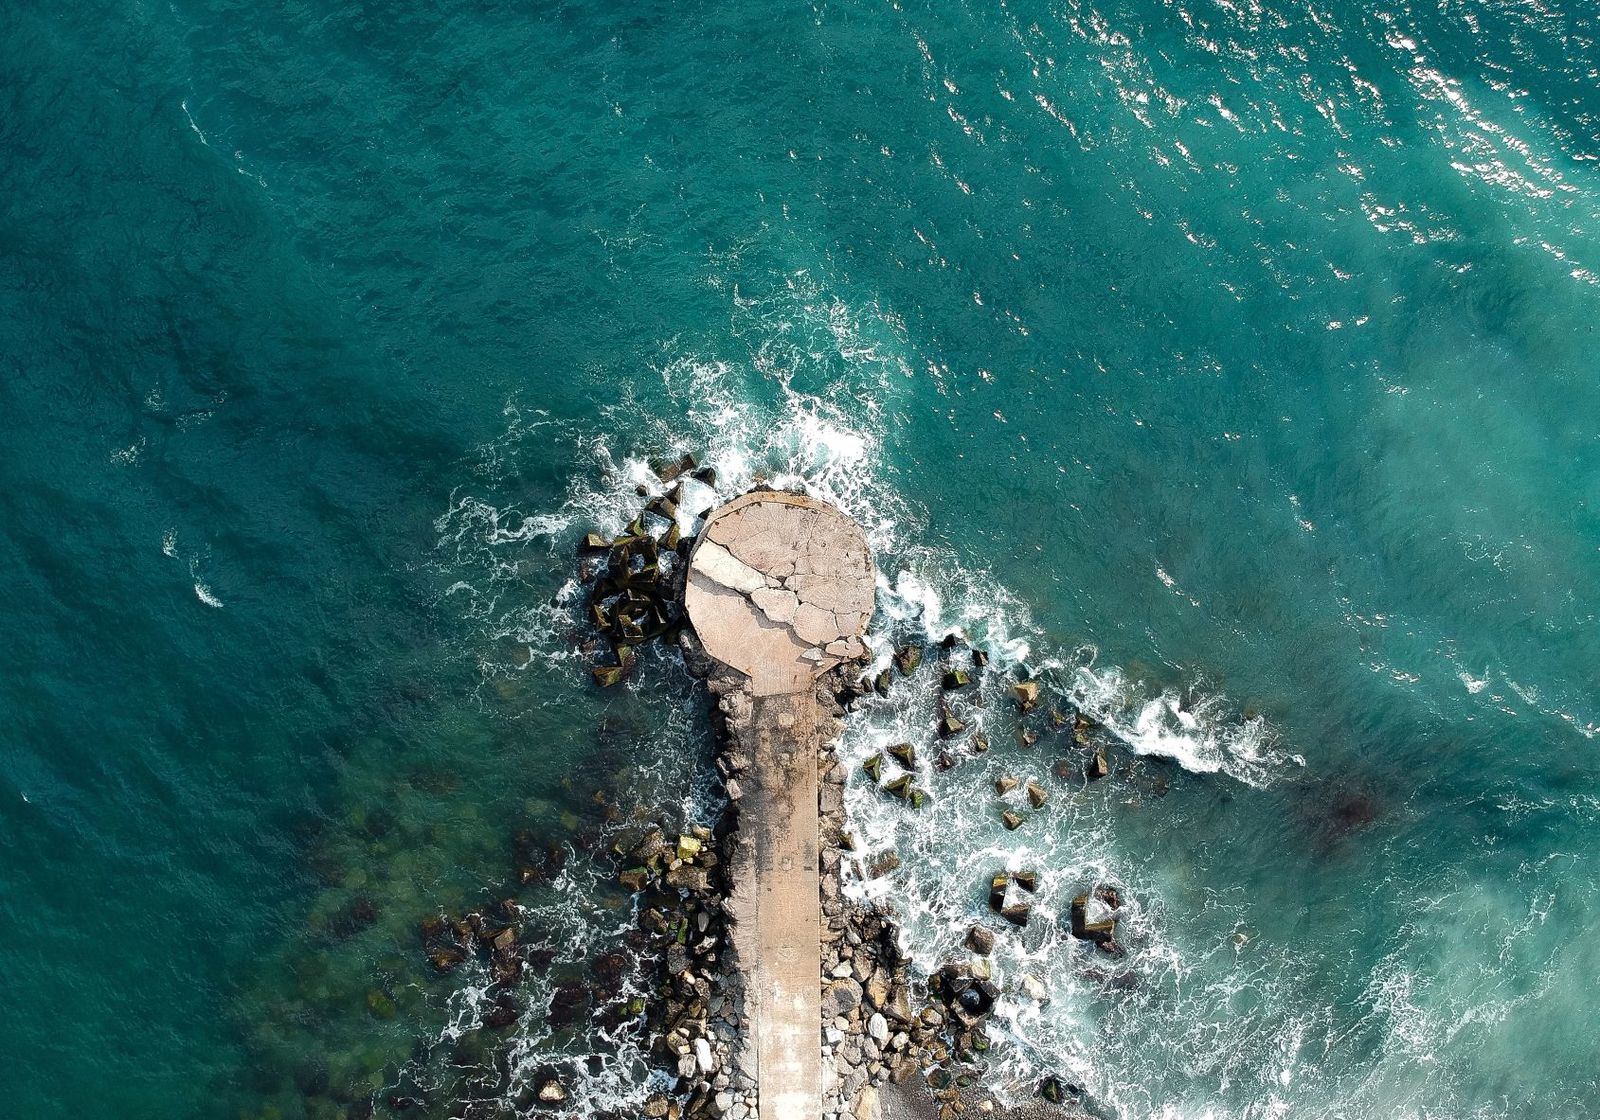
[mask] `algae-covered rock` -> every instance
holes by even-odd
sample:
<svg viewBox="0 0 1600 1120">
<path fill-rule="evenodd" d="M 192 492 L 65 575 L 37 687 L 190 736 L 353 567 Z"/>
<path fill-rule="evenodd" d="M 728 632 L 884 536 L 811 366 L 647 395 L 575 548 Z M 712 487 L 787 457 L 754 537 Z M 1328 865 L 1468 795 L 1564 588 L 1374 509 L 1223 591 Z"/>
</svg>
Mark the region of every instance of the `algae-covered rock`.
<svg viewBox="0 0 1600 1120">
<path fill-rule="evenodd" d="M 923 651 L 919 646 L 911 645 L 906 645 L 896 651 L 893 658 L 895 666 L 903 676 L 910 676 L 920 665 L 923 658 Z"/>
</svg>

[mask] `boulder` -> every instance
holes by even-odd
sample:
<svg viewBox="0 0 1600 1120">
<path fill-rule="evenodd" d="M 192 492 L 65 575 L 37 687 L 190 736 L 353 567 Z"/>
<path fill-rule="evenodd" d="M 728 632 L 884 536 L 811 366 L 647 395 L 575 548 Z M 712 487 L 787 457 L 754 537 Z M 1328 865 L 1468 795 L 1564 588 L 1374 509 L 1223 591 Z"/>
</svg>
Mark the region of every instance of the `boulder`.
<svg viewBox="0 0 1600 1120">
<path fill-rule="evenodd" d="M 995 781 L 995 788 L 997 796 L 1004 796 L 1016 788 L 1019 783 L 1017 779 L 1013 777 L 1003 775 Z"/>
<path fill-rule="evenodd" d="M 965 729 L 965 724 L 948 709 L 943 709 L 937 730 L 942 738 L 949 738 L 959 734 Z"/>
<path fill-rule="evenodd" d="M 980 732 L 974 734 L 971 739 L 971 749 L 976 753 L 984 753 L 989 750 L 990 744 L 987 736 Z"/>
<path fill-rule="evenodd" d="M 1029 801 L 1034 810 L 1042 807 L 1048 799 L 1048 793 L 1040 783 L 1030 778 L 1026 784 L 1025 789 Z"/>
<path fill-rule="evenodd" d="M 824 990 L 821 1003 L 823 1017 L 830 1020 L 837 1017 L 846 1016 L 861 1005 L 863 994 L 863 989 L 860 983 L 851 978 L 832 981 Z"/>
<path fill-rule="evenodd" d="M 878 674 L 874 680 L 873 685 L 874 689 L 878 695 L 886 697 L 889 695 L 892 678 L 889 670 L 885 669 Z"/>
<path fill-rule="evenodd" d="M 890 794 L 903 800 L 911 800 L 911 775 L 904 774 L 883 786 L 883 789 Z"/>
<path fill-rule="evenodd" d="M 992 931 L 981 925 L 974 925 L 969 929 L 966 940 L 966 945 L 972 952 L 986 956 L 992 952 L 994 945 L 994 935 Z"/>
<path fill-rule="evenodd" d="M 923 652 L 920 647 L 912 645 L 906 645 L 897 650 L 894 655 L 894 664 L 904 677 L 911 675 L 921 664 L 923 657 Z"/>
<path fill-rule="evenodd" d="M 875 753 L 862 763 L 862 769 L 874 783 L 880 782 L 884 763 L 884 756 L 880 753 Z"/>
<path fill-rule="evenodd" d="M 890 746 L 887 750 L 888 754 L 907 769 L 913 769 L 915 765 L 915 750 L 912 744 L 908 742 L 902 742 Z"/>
<path fill-rule="evenodd" d="M 551 1078 L 540 1084 L 537 1090 L 537 1099 L 542 1104 L 559 1104 L 565 1102 L 568 1098 L 568 1092 L 557 1078 Z"/>
<path fill-rule="evenodd" d="M 1086 775 L 1089 780 L 1097 780 L 1108 776 L 1110 772 L 1104 748 L 1099 748 L 1094 753 L 1086 769 Z"/>
<path fill-rule="evenodd" d="M 1012 691 L 1022 712 L 1030 712 L 1037 703 L 1040 689 L 1038 681 L 1034 680 L 1027 680 L 1013 685 Z"/>
<path fill-rule="evenodd" d="M 875 854 L 868 859 L 865 867 L 866 877 L 870 879 L 880 878 L 899 868 L 901 860 L 893 850 L 885 850 Z"/>
<path fill-rule="evenodd" d="M 595 683 L 601 687 L 612 687 L 624 680 L 627 670 L 627 666 L 622 664 L 616 665 L 596 665 L 591 667 L 591 672 Z"/>
<path fill-rule="evenodd" d="M 968 687 L 971 683 L 970 673 L 960 670 L 947 670 L 942 676 L 942 686 L 945 691 L 955 691 Z"/>
<path fill-rule="evenodd" d="M 1097 900 L 1092 901 L 1088 894 L 1080 894 L 1073 899 L 1069 911 L 1070 930 L 1075 938 L 1106 944 L 1112 940 L 1115 930 L 1116 916 Z"/>
<path fill-rule="evenodd" d="M 1024 822 L 1025 818 L 1012 811 L 1008 810 L 1003 812 L 1001 818 L 1004 825 L 1007 830 L 1014 831 L 1021 827 Z"/>
<path fill-rule="evenodd" d="M 685 865 L 668 871 L 663 879 L 667 886 L 686 890 L 697 893 L 704 892 L 709 889 L 709 876 L 705 868 Z"/>
</svg>

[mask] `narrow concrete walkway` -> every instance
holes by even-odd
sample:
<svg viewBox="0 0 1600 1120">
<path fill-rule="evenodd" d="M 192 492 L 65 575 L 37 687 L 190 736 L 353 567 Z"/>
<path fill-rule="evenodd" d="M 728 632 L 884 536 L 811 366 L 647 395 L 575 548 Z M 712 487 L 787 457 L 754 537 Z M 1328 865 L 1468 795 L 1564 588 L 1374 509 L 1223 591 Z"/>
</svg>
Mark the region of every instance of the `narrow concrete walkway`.
<svg viewBox="0 0 1600 1120">
<path fill-rule="evenodd" d="M 751 756 L 739 817 L 740 848 L 733 872 L 733 942 L 744 971 L 760 1120 L 817 1120 L 822 1115 L 820 887 L 818 816 L 818 753 L 826 721 L 815 700 L 815 676 L 864 651 L 859 638 L 872 617 L 874 590 L 872 557 L 862 530 L 836 508 L 801 495 L 759 490 L 734 500 L 711 515 L 691 556 L 685 609 L 707 653 L 746 681 L 729 707 L 730 724 Z"/>
</svg>

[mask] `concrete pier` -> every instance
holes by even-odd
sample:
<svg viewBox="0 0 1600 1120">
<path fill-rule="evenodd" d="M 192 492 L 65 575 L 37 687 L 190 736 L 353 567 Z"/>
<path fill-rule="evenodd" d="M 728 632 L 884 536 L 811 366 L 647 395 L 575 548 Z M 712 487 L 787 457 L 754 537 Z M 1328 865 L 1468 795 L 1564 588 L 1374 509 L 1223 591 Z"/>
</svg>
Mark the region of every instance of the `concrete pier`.
<svg viewBox="0 0 1600 1120">
<path fill-rule="evenodd" d="M 875 569 L 862 529 L 840 511 L 808 496 L 760 490 L 734 500 L 711 514 L 691 554 L 684 599 L 687 615 L 706 653 L 738 680 L 722 701 L 732 733 L 751 753 L 741 792 L 738 840 L 732 870 L 733 942 L 744 977 L 751 1028 L 745 1059 L 757 1084 L 759 1120 L 815 1120 L 823 1114 L 820 1051 L 821 1011 L 821 944 L 817 750 L 836 725 L 816 704 L 816 676 L 865 652 L 860 639 L 873 614 Z"/>
</svg>

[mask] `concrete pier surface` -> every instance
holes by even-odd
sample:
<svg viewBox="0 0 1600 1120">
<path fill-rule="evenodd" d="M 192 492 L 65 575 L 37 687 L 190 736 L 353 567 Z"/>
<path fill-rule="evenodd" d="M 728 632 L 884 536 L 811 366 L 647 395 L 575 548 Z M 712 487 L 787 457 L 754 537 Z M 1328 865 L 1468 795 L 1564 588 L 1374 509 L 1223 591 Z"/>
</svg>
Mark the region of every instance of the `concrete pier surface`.
<svg viewBox="0 0 1600 1120">
<path fill-rule="evenodd" d="M 821 1074 L 821 941 L 818 812 L 818 749 L 837 727 L 815 701 L 816 676 L 865 652 L 861 639 L 874 609 L 875 579 L 870 549 L 862 529 L 835 507 L 800 494 L 756 490 L 712 512 L 690 556 L 684 608 L 706 653 L 741 680 L 722 700 L 732 734 L 750 753 L 750 765 L 744 776 L 732 880 L 733 943 L 744 977 L 751 1028 L 745 1060 L 757 1084 L 759 1120 L 816 1120 L 824 1113 Z"/>
</svg>

